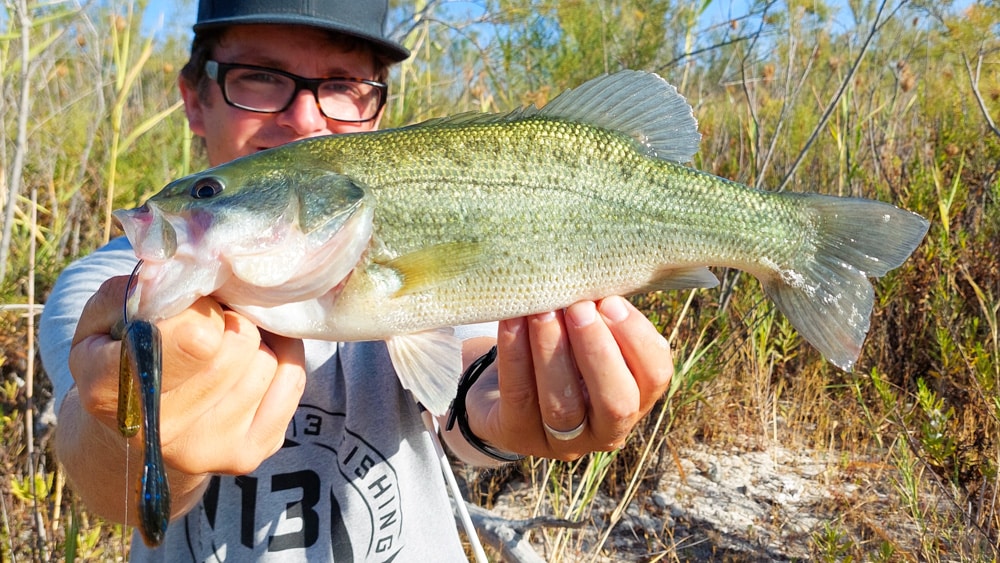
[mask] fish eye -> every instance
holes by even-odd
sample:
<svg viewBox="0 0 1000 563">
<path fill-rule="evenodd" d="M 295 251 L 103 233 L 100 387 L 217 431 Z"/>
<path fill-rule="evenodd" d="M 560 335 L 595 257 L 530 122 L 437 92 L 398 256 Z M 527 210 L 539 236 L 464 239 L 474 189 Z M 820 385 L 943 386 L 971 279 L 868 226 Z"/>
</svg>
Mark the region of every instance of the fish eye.
<svg viewBox="0 0 1000 563">
<path fill-rule="evenodd" d="M 205 177 L 197 180 L 192 187 L 190 194 L 193 199 L 205 199 L 213 197 L 223 191 L 224 186 L 220 180 L 214 177 Z"/>
</svg>

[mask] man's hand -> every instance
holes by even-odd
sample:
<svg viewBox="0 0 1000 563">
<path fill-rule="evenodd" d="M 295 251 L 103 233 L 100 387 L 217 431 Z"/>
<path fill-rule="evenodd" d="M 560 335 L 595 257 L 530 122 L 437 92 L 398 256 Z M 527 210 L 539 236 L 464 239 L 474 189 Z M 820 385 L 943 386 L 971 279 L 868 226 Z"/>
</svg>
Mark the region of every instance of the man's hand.
<svg viewBox="0 0 1000 563">
<path fill-rule="evenodd" d="M 202 298 L 176 317 L 156 322 L 162 337 L 163 364 L 160 427 L 164 459 L 175 495 L 196 494 L 207 473 L 245 474 L 253 470 L 281 446 L 289 422 L 297 406 L 305 385 L 303 342 L 264 333 L 239 314 L 224 309 L 211 298 Z M 125 507 L 123 488 L 104 490 L 99 477 L 90 477 L 84 470 L 74 471 L 73 462 L 93 455 L 104 456 L 102 474 L 125 472 L 123 453 L 106 445 L 117 433 L 118 374 L 120 343 L 110 337 L 111 328 L 120 317 L 126 277 L 110 278 L 88 302 L 78 324 L 70 355 L 70 368 L 77 384 L 60 413 L 61 436 L 56 439 L 60 457 L 67 465 L 75 484 L 89 497 L 113 498 L 107 505 Z M 182 510 L 190 505 L 181 499 L 173 505 Z M 84 464 L 93 468 L 93 459 Z M 65 428 L 63 414 L 68 414 Z"/>
<path fill-rule="evenodd" d="M 642 314 L 623 298 L 610 297 L 598 302 L 579 302 L 561 312 L 546 313 L 501 322 L 497 339 L 498 355 L 496 377 L 484 377 L 474 386 L 467 399 L 470 427 L 477 436 L 501 450 L 570 461 L 592 451 L 610 451 L 622 445 L 637 422 L 648 412 L 667 389 L 673 373 L 673 363 L 668 343 Z"/>
</svg>

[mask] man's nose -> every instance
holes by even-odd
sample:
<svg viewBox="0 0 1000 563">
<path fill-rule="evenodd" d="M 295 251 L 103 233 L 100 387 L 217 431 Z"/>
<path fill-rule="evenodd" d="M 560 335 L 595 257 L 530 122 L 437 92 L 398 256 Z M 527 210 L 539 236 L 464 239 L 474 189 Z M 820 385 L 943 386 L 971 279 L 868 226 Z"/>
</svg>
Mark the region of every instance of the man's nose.
<svg viewBox="0 0 1000 563">
<path fill-rule="evenodd" d="M 302 89 L 296 94 L 288 108 L 278 115 L 278 121 L 281 125 L 292 128 L 298 135 L 303 137 L 325 132 L 327 128 L 327 121 L 321 111 L 315 94 L 307 89 Z"/>
</svg>

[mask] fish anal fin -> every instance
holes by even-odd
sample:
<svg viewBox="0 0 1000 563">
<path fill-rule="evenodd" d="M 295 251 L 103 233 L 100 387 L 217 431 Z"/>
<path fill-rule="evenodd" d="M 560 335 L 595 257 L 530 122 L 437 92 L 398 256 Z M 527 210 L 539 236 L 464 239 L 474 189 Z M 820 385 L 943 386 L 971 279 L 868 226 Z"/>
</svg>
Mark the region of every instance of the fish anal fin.
<svg viewBox="0 0 1000 563">
<path fill-rule="evenodd" d="M 706 267 L 694 267 L 668 268 L 660 271 L 654 280 L 648 283 L 643 291 L 661 291 L 700 288 L 713 288 L 719 284 L 718 278 Z"/>
<path fill-rule="evenodd" d="M 451 328 L 442 328 L 423 332 L 391 337 L 386 342 L 391 360 L 403 387 L 412 392 L 416 399 L 435 416 L 445 414 L 456 393 L 458 382 L 462 369 L 462 343 Z"/>
</svg>

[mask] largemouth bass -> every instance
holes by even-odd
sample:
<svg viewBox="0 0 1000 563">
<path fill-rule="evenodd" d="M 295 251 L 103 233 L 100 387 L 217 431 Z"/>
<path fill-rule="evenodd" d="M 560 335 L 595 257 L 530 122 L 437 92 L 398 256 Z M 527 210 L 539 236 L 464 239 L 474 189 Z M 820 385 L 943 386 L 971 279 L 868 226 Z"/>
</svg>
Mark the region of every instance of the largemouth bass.
<svg viewBox="0 0 1000 563">
<path fill-rule="evenodd" d="M 432 413 L 444 413 L 454 393 L 461 360 L 460 344 L 446 327 L 515 317 L 563 308 L 577 301 L 655 290 L 714 286 L 718 281 L 706 266 L 734 267 L 754 275 L 791 324 L 831 362 L 848 371 L 855 363 L 869 327 L 874 292 L 869 280 L 899 266 L 918 246 L 929 226 L 924 218 L 884 202 L 819 195 L 760 191 L 685 166 L 697 151 L 700 138 L 691 108 L 675 88 L 655 74 L 625 71 L 593 80 L 562 94 L 542 108 L 528 107 L 506 114 L 465 114 L 392 130 L 308 139 L 260 152 L 173 182 L 139 208 L 115 212 L 144 267 L 138 277 L 136 318 L 153 320 L 174 315 L 202 296 L 212 295 L 268 330 L 286 336 L 340 341 L 385 340 L 401 381 Z"/>
<path fill-rule="evenodd" d="M 121 390 L 122 412 L 143 420 L 147 456 L 139 495 L 141 531 L 147 544 L 158 545 L 166 531 L 170 499 L 159 451 L 157 405 L 149 396 L 158 393 L 158 344 L 149 321 L 176 315 L 202 296 L 212 295 L 269 331 L 288 336 L 339 341 L 385 340 L 400 381 L 434 414 L 444 413 L 454 395 L 461 366 L 461 346 L 449 327 L 559 309 L 578 301 L 653 290 L 714 286 L 719 282 L 706 266 L 735 267 L 754 275 L 797 330 L 834 364 L 849 371 L 857 359 L 869 327 L 874 292 L 869 280 L 899 266 L 917 247 L 929 226 L 921 216 L 878 201 L 757 190 L 686 167 L 701 142 L 692 110 L 676 89 L 654 74 L 626 71 L 593 80 L 564 93 L 542 108 L 527 107 L 504 115 L 466 114 L 393 130 L 308 139 L 258 153 L 173 182 L 137 209 L 115 212 L 144 267 L 139 272 L 126 342 L 123 378 L 140 377 L 142 417 L 129 410 L 129 390 Z"/>
</svg>

